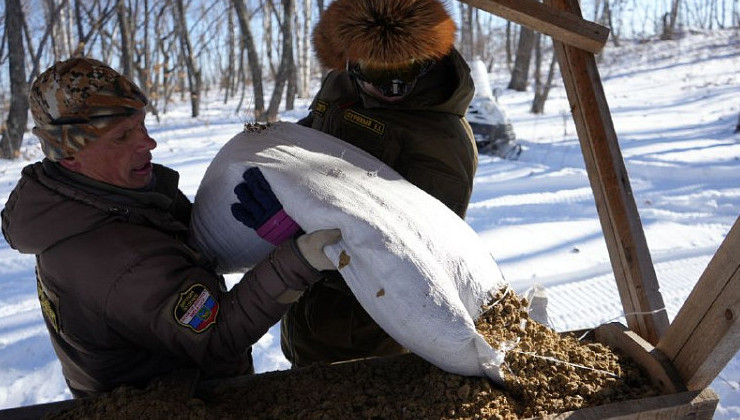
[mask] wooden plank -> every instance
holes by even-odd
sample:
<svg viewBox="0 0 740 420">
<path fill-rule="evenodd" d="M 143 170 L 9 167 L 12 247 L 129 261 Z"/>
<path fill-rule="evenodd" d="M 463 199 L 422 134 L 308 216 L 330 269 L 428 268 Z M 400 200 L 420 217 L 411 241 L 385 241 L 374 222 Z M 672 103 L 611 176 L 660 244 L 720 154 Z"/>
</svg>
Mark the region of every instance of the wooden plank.
<svg viewBox="0 0 740 420">
<path fill-rule="evenodd" d="M 0 420 L 37 420 L 42 419 L 49 415 L 55 414 L 67 409 L 73 408 L 81 400 L 66 400 L 56 402 L 19 407 L 8 409 L 0 410 Z"/>
<path fill-rule="evenodd" d="M 554 40 L 555 49 L 572 111 L 597 208 L 628 326 L 651 344 L 656 344 L 668 327 L 668 319 L 637 209 L 611 117 L 593 54 Z M 581 15 L 577 2 L 573 0 L 545 0 L 547 4 L 562 10 Z"/>
<path fill-rule="evenodd" d="M 535 0 L 459 0 L 459 1 L 517 23 L 539 32 L 546 34 L 559 41 L 595 54 L 599 53 L 603 48 L 608 38 L 610 30 L 608 28 L 586 20 L 579 16 L 556 9 L 550 8 Z"/>
<path fill-rule="evenodd" d="M 716 409 L 719 399 L 716 393 L 709 388 L 699 391 L 690 391 L 675 394 L 609 404 L 540 417 L 543 420 L 625 420 L 629 419 L 652 420 L 671 420 L 678 419 L 711 420 Z M 39 420 L 51 415 L 59 415 L 61 411 L 71 408 L 80 400 L 69 400 L 58 402 L 0 410 L 0 420 Z"/>
<path fill-rule="evenodd" d="M 672 365 L 670 359 L 652 345 L 632 331 L 628 330 L 624 325 L 617 323 L 609 323 L 597 327 L 594 332 L 596 341 L 605 344 L 622 354 L 627 355 L 645 370 L 653 385 L 666 395 L 686 391 L 682 378 Z"/>
<path fill-rule="evenodd" d="M 664 336 L 656 346 L 670 358 L 689 389 L 694 390 L 709 386 L 724 367 L 740 349 L 740 267 L 740 217 L 739 217 L 716 252 Z"/>
<path fill-rule="evenodd" d="M 542 417 L 543 420 L 666 420 L 684 419 L 701 420 L 712 420 L 719 399 L 716 393 L 708 388 L 701 391 L 691 391 L 670 395 L 627 401 L 582 409 L 575 411 Z"/>
</svg>

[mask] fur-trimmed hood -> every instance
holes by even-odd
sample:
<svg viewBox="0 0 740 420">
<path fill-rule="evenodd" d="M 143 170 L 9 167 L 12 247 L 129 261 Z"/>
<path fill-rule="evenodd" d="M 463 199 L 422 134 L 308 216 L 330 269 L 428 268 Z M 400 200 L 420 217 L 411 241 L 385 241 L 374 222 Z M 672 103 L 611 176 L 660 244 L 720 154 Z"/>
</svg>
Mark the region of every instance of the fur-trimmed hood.
<svg viewBox="0 0 740 420">
<path fill-rule="evenodd" d="M 343 70 L 348 62 L 369 64 L 378 67 L 391 68 L 403 66 L 412 60 L 437 60 L 448 54 L 454 45 L 456 27 L 445 7 L 439 0 L 334 0 L 324 12 L 313 33 L 313 43 L 318 59 L 325 67 Z"/>
</svg>

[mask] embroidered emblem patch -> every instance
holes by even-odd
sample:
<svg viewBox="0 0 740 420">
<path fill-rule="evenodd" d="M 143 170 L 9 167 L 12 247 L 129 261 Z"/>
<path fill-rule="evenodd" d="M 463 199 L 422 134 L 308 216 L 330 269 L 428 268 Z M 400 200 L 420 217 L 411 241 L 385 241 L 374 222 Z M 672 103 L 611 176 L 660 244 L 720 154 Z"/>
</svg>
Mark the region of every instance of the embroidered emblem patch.
<svg viewBox="0 0 740 420">
<path fill-rule="evenodd" d="M 174 317 L 178 323 L 189 328 L 198 333 L 202 332 L 215 322 L 219 308 L 219 304 L 204 285 L 200 284 L 195 284 L 186 291 L 181 293 L 174 310 Z"/>
<path fill-rule="evenodd" d="M 325 113 L 328 107 L 328 103 L 322 100 L 317 100 L 317 101 L 313 110 L 315 113 L 321 116 Z"/>
<path fill-rule="evenodd" d="M 55 332 L 59 333 L 59 326 L 57 312 L 55 307 L 44 290 L 41 284 L 40 280 L 37 276 L 37 290 L 38 296 L 43 314 L 52 326 Z"/>
<path fill-rule="evenodd" d="M 378 135 L 383 136 L 385 129 L 385 124 L 380 121 L 363 115 L 355 111 L 351 110 L 346 110 L 343 116 L 344 120 L 358 126 L 363 128 L 368 129 Z"/>
</svg>

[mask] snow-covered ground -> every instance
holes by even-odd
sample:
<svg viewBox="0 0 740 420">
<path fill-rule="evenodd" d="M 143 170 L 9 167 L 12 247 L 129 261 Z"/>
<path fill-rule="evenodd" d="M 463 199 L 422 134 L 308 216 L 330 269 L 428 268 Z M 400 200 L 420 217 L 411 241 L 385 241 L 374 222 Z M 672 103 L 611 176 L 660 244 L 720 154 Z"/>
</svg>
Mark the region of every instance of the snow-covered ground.
<svg viewBox="0 0 740 420">
<path fill-rule="evenodd" d="M 736 30 L 689 36 L 679 41 L 608 46 L 598 64 L 669 318 L 675 315 L 740 212 L 740 135 L 733 134 L 740 106 L 740 34 Z M 503 90 L 499 99 L 507 111 L 525 151 L 516 162 L 481 155 L 467 222 L 477 231 L 516 290 L 523 291 L 533 284 L 545 285 L 549 294 L 549 313 L 553 326 L 560 331 L 588 328 L 613 320 L 625 322 L 580 149 L 562 85 L 552 90 L 544 116 L 528 114 L 532 92 L 519 93 Z M 36 297 L 33 256 L 20 255 L 0 239 L 0 382 L 0 409 L 35 404 L 71 398 L 47 335 Z M 192 198 L 206 167 L 221 145 L 234 135 L 249 118 L 234 114 L 235 103 L 224 104 L 215 97 L 205 102 L 201 118 L 191 120 L 187 103 L 176 106 L 158 122 L 152 117 L 147 120 L 151 135 L 159 142 L 153 159 L 181 172 L 183 191 Z M 740 419 L 740 356 L 735 356 L 711 386 L 721 396 L 715 419 Z M 0 161 L 0 206 L 5 204 L 23 166 L 41 158 L 38 142 L 29 134 L 20 161 Z M 261 372 L 288 368 L 280 351 L 277 326 L 254 347 L 257 371 Z M 308 100 L 300 100 L 297 110 L 281 114 L 284 120 L 294 120 L 306 114 Z M 503 71 L 492 72 L 493 86 L 504 89 L 508 80 Z"/>
</svg>

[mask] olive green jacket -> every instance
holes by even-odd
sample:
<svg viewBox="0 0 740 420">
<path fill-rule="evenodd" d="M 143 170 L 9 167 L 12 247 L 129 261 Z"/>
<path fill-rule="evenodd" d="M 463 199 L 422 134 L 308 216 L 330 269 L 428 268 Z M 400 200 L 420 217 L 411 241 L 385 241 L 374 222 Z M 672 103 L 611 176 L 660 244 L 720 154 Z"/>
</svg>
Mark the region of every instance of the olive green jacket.
<svg viewBox="0 0 740 420">
<path fill-rule="evenodd" d="M 433 66 L 431 70 L 420 78 L 411 93 L 401 101 L 393 103 L 381 101 L 359 90 L 354 80 L 345 71 L 332 71 L 325 78 L 311 106 L 311 114 L 298 123 L 335 136 L 372 154 L 394 169 L 410 182 L 441 201 L 463 218 L 470 199 L 474 176 L 477 166 L 477 150 L 472 132 L 464 116 L 474 95 L 474 86 L 468 66 L 455 49 L 448 56 Z"/>
<path fill-rule="evenodd" d="M 470 199 L 477 162 L 477 151 L 472 132 L 464 116 L 475 91 L 469 67 L 454 49 L 451 54 L 435 65 L 430 72 L 420 78 L 411 93 L 401 101 L 393 103 L 383 102 L 362 92 L 346 72 L 334 71 L 328 74 L 311 106 L 311 114 L 298 123 L 326 132 L 370 153 L 394 169 L 410 182 L 438 199 L 463 218 Z M 398 354 L 406 351 L 382 330 L 363 309 L 337 271 L 326 272 L 327 280 L 311 287 L 283 318 L 281 329 L 281 347 L 285 356 L 296 366 L 306 366 L 316 362 L 332 362 L 357 358 Z"/>
</svg>

